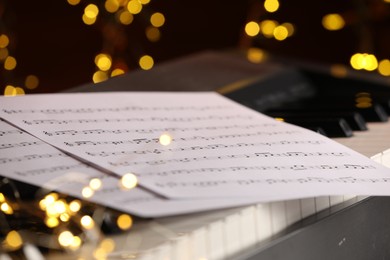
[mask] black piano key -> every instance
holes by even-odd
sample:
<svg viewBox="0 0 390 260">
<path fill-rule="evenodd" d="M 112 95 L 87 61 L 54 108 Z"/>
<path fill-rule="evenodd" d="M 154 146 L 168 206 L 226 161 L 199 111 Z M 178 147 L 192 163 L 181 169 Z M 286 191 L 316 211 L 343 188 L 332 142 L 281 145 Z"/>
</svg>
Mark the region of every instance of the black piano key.
<svg viewBox="0 0 390 260">
<path fill-rule="evenodd" d="M 352 130 L 357 131 L 364 131 L 368 129 L 366 122 L 361 114 L 357 112 L 351 111 L 342 111 L 340 112 L 336 111 L 332 112 L 326 111 L 311 112 L 303 111 L 281 111 L 275 112 L 266 112 L 266 114 L 272 117 L 278 117 L 283 118 L 287 120 L 297 118 L 313 119 L 320 118 L 341 118 L 345 119 L 350 126 Z"/>
<path fill-rule="evenodd" d="M 300 126 L 306 128 L 322 128 L 325 132 L 328 137 L 349 137 L 353 136 L 353 133 L 351 128 L 347 122 L 344 119 L 340 118 L 323 118 L 311 119 L 297 118 L 293 119 L 289 118 L 291 119 L 285 120 L 285 122 Z"/>
</svg>

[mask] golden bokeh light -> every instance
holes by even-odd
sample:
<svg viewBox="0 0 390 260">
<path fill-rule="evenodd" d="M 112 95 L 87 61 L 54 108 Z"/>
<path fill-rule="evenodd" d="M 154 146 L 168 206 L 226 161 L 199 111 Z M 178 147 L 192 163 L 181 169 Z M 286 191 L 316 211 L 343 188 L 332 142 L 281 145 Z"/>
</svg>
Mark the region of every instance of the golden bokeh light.
<svg viewBox="0 0 390 260">
<path fill-rule="evenodd" d="M 59 222 L 58 218 L 54 217 L 46 217 L 45 219 L 45 223 L 47 227 L 52 228 L 56 227 L 58 226 L 60 222 Z"/>
<path fill-rule="evenodd" d="M 265 37 L 270 38 L 272 38 L 274 34 L 274 30 L 278 25 L 279 24 L 275 21 L 271 20 L 265 20 L 260 23 L 260 25 L 261 31 Z"/>
<path fill-rule="evenodd" d="M 142 56 L 139 60 L 139 64 L 140 68 L 144 70 L 148 70 L 152 68 L 154 65 L 154 61 L 152 57 L 148 55 L 146 55 Z"/>
<path fill-rule="evenodd" d="M 131 189 L 137 186 L 138 182 L 137 176 L 135 174 L 131 173 L 126 173 L 128 174 L 123 175 L 121 179 L 120 180 L 120 186 L 125 189 Z"/>
<path fill-rule="evenodd" d="M 102 186 L 103 185 L 101 180 L 98 178 L 94 178 L 90 180 L 89 185 L 92 188 L 90 189 L 96 190 L 100 189 Z"/>
<path fill-rule="evenodd" d="M 378 68 L 378 62 L 375 56 L 371 54 L 363 53 L 357 53 L 353 55 L 350 60 L 351 67 L 357 70 L 361 70 L 363 69 L 368 71 L 372 71 Z"/>
<path fill-rule="evenodd" d="M 17 95 L 17 91 L 15 87 L 10 85 L 7 85 L 4 90 L 4 96 L 15 96 Z"/>
<path fill-rule="evenodd" d="M 63 232 L 59 234 L 58 239 L 59 244 L 64 247 L 68 247 L 68 246 L 72 245 L 74 239 L 74 235 L 69 231 L 63 231 Z"/>
<path fill-rule="evenodd" d="M 111 68 L 112 64 L 112 60 L 111 56 L 107 54 L 101 53 L 102 54 L 98 54 L 95 58 L 94 61 L 97 67 L 102 71 L 107 71 Z"/>
<path fill-rule="evenodd" d="M 330 70 L 331 75 L 335 76 L 340 78 L 348 76 L 347 75 L 347 69 L 344 65 L 340 64 L 333 64 L 335 65 L 331 65 Z"/>
<path fill-rule="evenodd" d="M 0 37 L 0 48 L 6 48 L 8 46 L 9 42 L 9 37 L 7 35 L 3 34 L 1 34 Z"/>
<path fill-rule="evenodd" d="M 253 37 L 259 34 L 260 30 L 260 28 L 259 24 L 253 21 L 248 22 L 245 26 L 245 33 L 249 36 Z"/>
<path fill-rule="evenodd" d="M 64 200 L 59 200 L 53 203 L 55 204 L 53 204 L 56 214 L 60 215 L 61 214 L 66 212 L 67 208 L 67 206 Z"/>
<path fill-rule="evenodd" d="M 134 17 L 129 11 L 125 10 L 124 10 L 117 15 L 117 20 L 118 18 L 119 22 L 125 25 L 128 25 L 132 23 L 134 19 Z"/>
<path fill-rule="evenodd" d="M 291 23 L 283 23 L 282 26 L 283 26 L 287 29 L 288 33 L 288 35 L 289 37 L 293 35 L 295 31 L 295 28 L 293 24 Z"/>
<path fill-rule="evenodd" d="M 9 53 L 7 48 L 3 48 L 5 49 L 0 49 L 0 60 L 4 60 L 8 57 Z"/>
<path fill-rule="evenodd" d="M 106 80 L 109 78 L 106 72 L 100 71 L 98 71 L 94 73 L 92 79 L 94 83 L 98 83 Z"/>
<path fill-rule="evenodd" d="M 167 146 L 171 144 L 172 140 L 172 139 L 171 135 L 167 134 L 161 134 L 159 138 L 159 143 L 164 146 Z"/>
<path fill-rule="evenodd" d="M 71 5 L 76 5 L 80 3 L 80 0 L 67 0 L 67 2 Z"/>
<path fill-rule="evenodd" d="M 118 217 L 117 221 L 117 225 L 120 229 L 125 230 L 126 230 L 130 229 L 133 223 L 132 217 L 127 214 L 122 214 Z"/>
<path fill-rule="evenodd" d="M 130 0 L 127 5 L 127 10 L 132 14 L 137 14 L 141 12 L 142 8 L 142 4 L 137 0 Z"/>
<path fill-rule="evenodd" d="M 152 42 L 156 42 L 161 39 L 161 34 L 159 29 L 151 26 L 149 26 L 148 28 L 147 26 L 145 33 L 148 40 Z"/>
<path fill-rule="evenodd" d="M 63 222 L 68 222 L 70 220 L 71 216 L 67 213 L 62 213 L 59 217 L 59 219 Z"/>
<path fill-rule="evenodd" d="M 250 62 L 255 63 L 261 63 L 266 58 L 266 54 L 265 53 L 262 49 L 256 48 L 249 48 L 247 52 L 247 58 Z"/>
<path fill-rule="evenodd" d="M 101 242 L 99 247 L 105 252 L 108 253 L 112 252 L 115 248 L 115 244 L 114 240 L 110 239 L 111 238 L 107 238 L 105 239 Z"/>
<path fill-rule="evenodd" d="M 85 198 L 89 198 L 93 196 L 94 195 L 94 191 L 89 187 L 85 187 L 81 190 L 83 191 L 81 192 L 83 197 Z"/>
<path fill-rule="evenodd" d="M 84 11 L 84 15 L 88 18 L 91 19 L 96 19 L 97 15 L 98 17 L 99 11 L 98 7 L 94 4 L 89 4 L 85 7 Z"/>
<path fill-rule="evenodd" d="M 157 12 L 153 14 L 152 14 L 150 18 L 150 23 L 155 27 L 159 27 L 163 26 L 165 22 L 165 18 L 163 14 L 158 12 Z"/>
<path fill-rule="evenodd" d="M 322 19 L 322 24 L 325 29 L 332 31 L 338 30 L 342 29 L 345 25 L 345 22 L 342 16 L 338 14 L 327 14 L 329 15 L 325 15 Z"/>
<path fill-rule="evenodd" d="M 73 200 L 73 201 L 69 203 L 69 208 L 71 212 L 76 213 L 81 209 L 81 202 L 78 200 Z"/>
<path fill-rule="evenodd" d="M 22 238 L 18 232 L 14 230 L 11 230 L 7 235 L 4 241 L 5 242 L 5 246 L 11 249 L 12 250 L 16 250 L 20 248 L 22 246 L 23 242 Z"/>
<path fill-rule="evenodd" d="M 149 2 L 150 4 L 150 0 L 139 0 L 140 3 L 144 5 L 148 4 Z"/>
<path fill-rule="evenodd" d="M 71 250 L 75 250 L 79 249 L 82 243 L 82 241 L 80 237 L 78 236 L 73 236 L 73 240 L 71 244 L 70 243 L 69 247 Z"/>
<path fill-rule="evenodd" d="M 126 72 L 125 71 L 119 68 L 114 69 L 111 73 L 111 77 L 120 76 L 118 75 L 122 75 Z"/>
<path fill-rule="evenodd" d="M 5 195 L 4 197 L 3 193 L 0 193 L 0 203 L 5 202 Z"/>
<path fill-rule="evenodd" d="M 37 76 L 33 75 L 28 75 L 25 80 L 25 84 L 26 88 L 30 89 L 34 89 L 38 87 L 39 83 L 39 80 Z"/>
<path fill-rule="evenodd" d="M 94 220 L 90 217 L 90 216 L 86 215 L 84 216 L 80 219 L 80 223 L 82 227 L 86 229 L 90 229 L 94 228 L 95 224 Z"/>
<path fill-rule="evenodd" d="M 96 17 L 92 18 L 87 17 L 84 13 L 82 16 L 82 18 L 83 22 L 87 25 L 93 25 L 96 21 Z"/>
<path fill-rule="evenodd" d="M 381 75 L 386 76 L 390 76 L 390 60 L 386 59 L 380 61 L 378 67 L 378 71 Z"/>
<path fill-rule="evenodd" d="M 264 3 L 264 7 L 266 11 L 271 13 L 276 12 L 279 8 L 280 5 L 278 0 L 266 0 Z"/>
<path fill-rule="evenodd" d="M 8 215 L 12 215 L 14 211 L 13 210 L 11 206 L 6 202 L 2 202 L 4 203 L 1 203 L 0 207 L 1 211 Z"/>
<path fill-rule="evenodd" d="M 120 2 L 119 4 L 118 0 L 106 0 L 105 3 L 105 10 L 106 8 L 107 12 L 114 13 L 117 11 L 118 11 L 118 10 L 120 6 Z"/>
<path fill-rule="evenodd" d="M 11 56 L 9 56 L 5 59 L 4 64 L 4 68 L 7 70 L 11 70 L 15 69 L 15 68 L 17 64 L 17 62 L 15 58 Z"/>
<path fill-rule="evenodd" d="M 274 38 L 277 40 L 281 41 L 285 40 L 288 36 L 288 32 L 287 28 L 282 25 L 275 27 L 274 31 L 273 32 Z"/>
</svg>

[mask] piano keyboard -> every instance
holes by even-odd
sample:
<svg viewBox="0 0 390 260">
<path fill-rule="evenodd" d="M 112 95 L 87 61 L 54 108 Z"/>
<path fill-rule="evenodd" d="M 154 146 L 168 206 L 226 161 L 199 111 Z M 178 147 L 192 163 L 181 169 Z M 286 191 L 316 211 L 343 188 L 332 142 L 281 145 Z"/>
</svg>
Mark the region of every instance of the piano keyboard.
<svg viewBox="0 0 390 260">
<path fill-rule="evenodd" d="M 106 236 L 115 243 L 115 249 L 106 255 L 106 259 L 169 260 L 204 260 L 245 259 L 243 253 L 254 247 L 265 248 L 271 244 L 278 236 L 283 234 L 295 223 L 301 223 L 311 216 L 318 215 L 325 211 L 335 212 L 343 207 L 336 206 L 351 203 L 355 203 L 366 198 L 348 194 L 343 196 L 320 197 L 258 204 L 249 206 L 180 216 L 137 221 L 129 232 L 120 233 Z M 144 72 L 136 72 L 131 75 L 111 80 L 99 86 L 91 85 L 78 88 L 69 91 L 105 91 L 126 90 L 131 85 L 133 90 L 189 90 L 195 88 L 199 90 L 207 90 L 226 85 L 230 82 L 237 82 L 242 79 L 252 78 L 261 73 L 278 74 L 281 67 L 270 64 L 266 66 L 249 64 L 240 58 L 212 53 L 207 53 L 172 62 L 156 68 L 152 77 L 144 77 Z M 264 98 L 257 98 L 252 104 L 248 97 L 253 98 L 252 93 L 235 91 L 237 85 L 230 85 L 226 88 L 228 97 L 233 98 L 228 94 L 233 92 L 235 100 L 251 107 L 255 107 L 262 111 L 271 105 L 310 94 L 311 89 L 301 76 L 287 71 L 283 77 L 275 77 L 271 80 L 265 79 L 260 87 L 259 91 Z M 333 138 L 338 142 L 347 146 L 385 165 L 390 165 L 390 154 L 387 150 L 390 146 L 390 123 L 384 122 L 369 122 L 367 131 L 353 131 L 353 137 L 343 138 Z M 77 253 L 78 259 L 89 259 L 99 247 L 94 242 L 83 246 Z M 48 259 L 74 259 L 75 255 L 50 254 Z M 243 81 L 244 85 L 252 85 L 251 81 Z M 183 88 L 183 84 L 191 89 Z M 198 76 L 195 81 L 193 75 Z M 238 87 L 243 84 L 239 82 Z"/>
</svg>

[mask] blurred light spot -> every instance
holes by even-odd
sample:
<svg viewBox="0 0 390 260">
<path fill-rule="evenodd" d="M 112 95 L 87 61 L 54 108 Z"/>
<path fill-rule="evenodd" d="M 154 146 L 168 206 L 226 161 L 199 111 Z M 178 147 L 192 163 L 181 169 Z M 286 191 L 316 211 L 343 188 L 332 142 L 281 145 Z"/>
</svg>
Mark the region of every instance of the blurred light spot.
<svg viewBox="0 0 390 260">
<path fill-rule="evenodd" d="M 281 25 L 279 26 L 278 26 L 274 29 L 273 34 L 276 40 L 282 41 L 286 39 L 288 36 L 288 32 L 287 28 Z"/>
<path fill-rule="evenodd" d="M 12 248 L 10 249 L 15 250 L 21 247 L 23 243 L 23 241 L 21 237 L 17 231 L 13 230 L 12 229 L 7 235 L 5 239 L 5 243 L 7 247 Z"/>
<path fill-rule="evenodd" d="M 358 108 L 367 108 L 372 107 L 372 103 L 368 102 L 360 102 L 362 103 L 357 103 L 355 106 Z"/>
<path fill-rule="evenodd" d="M 347 70 L 345 66 L 340 64 L 335 64 L 330 67 L 330 71 L 331 75 L 335 76 L 336 77 L 340 77 L 340 78 L 348 76 L 347 75 Z"/>
<path fill-rule="evenodd" d="M 20 87 L 15 87 L 16 95 L 24 95 L 25 93 L 24 89 Z"/>
<path fill-rule="evenodd" d="M 245 27 L 245 31 L 247 35 L 252 37 L 258 35 L 260 31 L 260 27 L 257 22 L 252 21 L 250 22 L 248 22 Z"/>
<path fill-rule="evenodd" d="M 139 66 L 144 70 L 148 70 L 152 68 L 154 64 L 154 61 L 152 57 L 148 55 L 146 55 L 142 56 L 139 60 Z"/>
<path fill-rule="evenodd" d="M 16 88 L 10 85 L 7 85 L 4 90 L 4 96 L 15 96 L 17 95 L 16 90 Z"/>
<path fill-rule="evenodd" d="M 4 48 L 5 49 L 0 49 L 0 60 L 5 60 L 8 56 L 9 54 L 8 49 Z"/>
<path fill-rule="evenodd" d="M 96 21 L 96 17 L 92 18 L 87 17 L 84 13 L 82 17 L 83 22 L 87 25 L 91 25 L 95 23 Z"/>
<path fill-rule="evenodd" d="M 6 214 L 11 215 L 13 214 L 13 210 L 11 206 L 6 202 L 3 202 L 0 207 L 1 211 L 2 211 Z"/>
<path fill-rule="evenodd" d="M 123 230 L 127 230 L 131 228 L 133 222 L 131 216 L 130 216 L 126 214 L 123 214 L 118 217 L 117 222 L 118 227 Z"/>
<path fill-rule="evenodd" d="M 55 217 L 46 217 L 45 219 L 45 223 L 47 227 L 52 228 L 57 227 L 59 224 L 59 222 L 57 218 Z"/>
<path fill-rule="evenodd" d="M 8 46 L 9 42 L 9 37 L 7 35 L 3 34 L 1 34 L 0 37 L 0 48 L 6 48 Z"/>
<path fill-rule="evenodd" d="M 73 200 L 69 205 L 69 207 L 70 211 L 74 213 L 78 212 L 81 208 L 81 202 L 78 200 Z"/>
<path fill-rule="evenodd" d="M 93 196 L 94 192 L 90 187 L 84 187 L 82 190 L 82 196 L 85 198 L 89 198 Z"/>
<path fill-rule="evenodd" d="M 120 181 L 121 187 L 125 188 L 126 189 L 131 189 L 137 186 L 138 181 L 136 175 L 135 175 L 132 173 L 128 173 L 123 176 L 122 177 Z"/>
<path fill-rule="evenodd" d="M 161 34 L 159 29 L 151 26 L 150 26 L 146 28 L 146 36 L 148 40 L 152 42 L 156 42 L 161 38 Z"/>
<path fill-rule="evenodd" d="M 59 200 L 55 202 L 54 205 L 55 210 L 57 214 L 61 214 L 66 212 L 66 205 L 64 201 L 63 200 Z"/>
<path fill-rule="evenodd" d="M 111 77 L 113 77 L 121 75 L 125 73 L 125 71 L 121 69 L 117 68 L 118 69 L 114 69 L 111 73 Z"/>
<path fill-rule="evenodd" d="M 45 196 L 45 200 L 47 203 L 48 204 L 54 203 L 57 199 L 58 201 L 59 195 L 56 193 L 51 193 Z"/>
<path fill-rule="evenodd" d="M 17 62 L 15 58 L 11 56 L 9 56 L 5 59 L 4 64 L 4 68 L 7 70 L 11 70 L 15 69 L 15 68 L 17 64 Z"/>
<path fill-rule="evenodd" d="M 264 7 L 266 11 L 271 12 L 271 13 L 277 11 L 279 9 L 279 5 L 280 5 L 278 1 L 279 0 L 266 0 L 264 3 Z"/>
<path fill-rule="evenodd" d="M 390 3 L 390 0 L 384 0 L 384 2 L 389 3 Z"/>
<path fill-rule="evenodd" d="M 107 238 L 105 239 L 101 242 L 100 247 L 101 248 L 107 253 L 108 253 L 112 252 L 115 248 L 115 244 L 114 240 Z"/>
<path fill-rule="evenodd" d="M 290 23 L 283 23 L 282 26 L 283 26 L 287 29 L 288 33 L 288 36 L 292 36 L 294 34 L 295 30 L 294 25 Z"/>
<path fill-rule="evenodd" d="M 94 19 L 96 18 L 99 12 L 99 11 L 98 7 L 94 4 L 90 4 L 86 6 L 84 10 L 84 14 L 87 18 Z"/>
<path fill-rule="evenodd" d="M 140 3 L 144 5 L 148 4 L 150 1 L 151 0 L 139 0 Z"/>
<path fill-rule="evenodd" d="M 101 188 L 102 186 L 102 182 L 101 180 L 97 178 L 94 178 L 90 180 L 89 185 L 93 190 L 97 190 Z"/>
<path fill-rule="evenodd" d="M 113 13 L 114 13 L 119 9 L 119 5 L 120 6 L 118 1 L 116 0 L 106 0 L 105 4 L 105 8 L 108 12 Z"/>
<path fill-rule="evenodd" d="M 94 83 L 98 83 L 104 81 L 108 79 L 108 76 L 106 72 L 100 71 L 98 71 L 94 73 L 92 79 Z"/>
<path fill-rule="evenodd" d="M 283 118 L 277 117 L 273 119 L 277 120 L 275 121 L 279 121 L 283 122 L 286 120 Z"/>
<path fill-rule="evenodd" d="M 260 25 L 261 29 L 262 32 L 264 36 L 268 38 L 272 38 L 274 30 L 278 24 L 276 21 L 270 20 L 264 20 L 266 21 L 262 21 Z"/>
<path fill-rule="evenodd" d="M 386 76 L 390 76 L 390 60 L 386 59 L 383 59 L 385 60 L 380 61 L 378 66 L 378 70 L 381 75 Z"/>
<path fill-rule="evenodd" d="M 137 0 L 130 0 L 127 5 L 127 10 L 132 14 L 137 14 L 141 12 L 142 8 L 142 4 Z"/>
<path fill-rule="evenodd" d="M 38 87 L 39 83 L 39 80 L 37 76 L 33 75 L 28 75 L 25 80 L 25 84 L 26 88 L 30 89 L 34 89 Z"/>
<path fill-rule="evenodd" d="M 70 249 L 75 250 L 79 249 L 81 245 L 82 241 L 80 237 L 78 236 L 74 236 L 73 239 L 72 243 L 69 246 Z"/>
<path fill-rule="evenodd" d="M 67 0 L 67 2 L 71 5 L 76 5 L 80 3 L 80 0 Z"/>
<path fill-rule="evenodd" d="M 90 216 L 86 215 L 81 218 L 80 223 L 85 229 L 90 229 L 94 228 L 95 224 L 93 219 Z"/>
<path fill-rule="evenodd" d="M 327 14 L 329 15 L 325 15 L 322 19 L 322 24 L 324 28 L 331 31 L 338 30 L 342 29 L 344 27 L 345 23 L 345 22 L 341 15 L 337 14 Z"/>
<path fill-rule="evenodd" d="M 156 27 L 162 27 L 165 22 L 165 18 L 163 14 L 158 12 L 157 12 L 153 14 L 152 13 L 150 20 L 151 24 Z"/>
<path fill-rule="evenodd" d="M 3 193 L 0 193 L 0 203 L 5 202 L 5 195 L 4 197 Z"/>
<path fill-rule="evenodd" d="M 374 55 L 365 53 L 357 53 L 353 55 L 350 60 L 350 63 L 353 68 L 357 70 L 366 69 L 364 70 L 372 71 L 378 68 L 378 63 L 376 58 Z"/>
<path fill-rule="evenodd" d="M 67 213 L 62 213 L 59 218 L 61 218 L 59 219 L 63 222 L 68 222 L 70 219 L 70 215 Z"/>
<path fill-rule="evenodd" d="M 249 48 L 247 52 L 247 58 L 250 62 L 254 63 L 258 63 L 262 62 L 265 58 L 266 55 L 265 55 L 264 51 L 258 48 Z"/>
<path fill-rule="evenodd" d="M 106 71 L 110 69 L 112 65 L 112 61 L 111 56 L 107 54 L 101 53 L 102 54 L 98 54 L 95 58 L 94 61 L 96 65 L 100 70 L 105 71 Z"/>
<path fill-rule="evenodd" d="M 59 215 L 54 204 L 54 203 L 50 204 L 47 204 L 46 207 L 45 211 L 47 216 L 50 217 L 57 217 Z"/>
<path fill-rule="evenodd" d="M 59 234 L 58 239 L 59 244 L 64 247 L 66 247 L 70 246 L 73 242 L 74 237 L 72 233 L 69 231 L 63 231 L 63 232 Z"/>
<path fill-rule="evenodd" d="M 162 134 L 159 138 L 159 143 L 164 146 L 166 146 L 170 145 L 172 141 L 172 137 L 168 134 Z"/>
<path fill-rule="evenodd" d="M 134 18 L 132 14 L 126 10 L 123 11 L 119 13 L 119 16 L 117 16 L 117 18 L 121 24 L 128 25 L 132 23 Z"/>
</svg>

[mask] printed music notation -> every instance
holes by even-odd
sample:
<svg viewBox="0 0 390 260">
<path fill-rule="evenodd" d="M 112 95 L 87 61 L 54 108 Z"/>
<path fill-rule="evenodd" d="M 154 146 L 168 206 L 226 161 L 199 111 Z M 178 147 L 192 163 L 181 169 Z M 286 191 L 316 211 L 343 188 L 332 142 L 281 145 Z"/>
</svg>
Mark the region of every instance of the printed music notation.
<svg viewBox="0 0 390 260">
<path fill-rule="evenodd" d="M 138 177 L 139 185 L 169 199 L 245 197 L 262 201 L 322 195 L 340 195 L 339 192 L 361 194 L 381 194 L 390 193 L 389 189 L 382 185 L 389 176 L 389 170 L 359 154 L 311 131 L 275 120 L 233 102 L 215 93 L 104 93 L 39 95 L 19 97 L 17 103 L 11 99 L 0 99 L 0 115 L 13 124 L 31 133 L 44 141 L 115 175 L 119 178 L 129 172 L 133 173 Z M 215 183 L 220 184 L 207 188 L 202 185 L 202 192 L 194 185 L 181 188 L 180 183 Z M 341 177 L 350 180 L 379 180 L 375 182 L 364 182 L 364 188 L 357 182 L 324 181 L 328 180 L 340 180 Z M 245 186 L 236 183 L 252 183 Z"/>
</svg>

